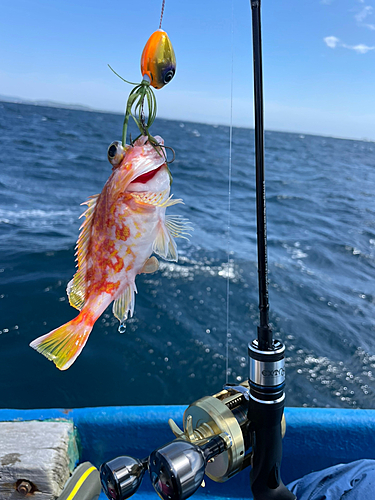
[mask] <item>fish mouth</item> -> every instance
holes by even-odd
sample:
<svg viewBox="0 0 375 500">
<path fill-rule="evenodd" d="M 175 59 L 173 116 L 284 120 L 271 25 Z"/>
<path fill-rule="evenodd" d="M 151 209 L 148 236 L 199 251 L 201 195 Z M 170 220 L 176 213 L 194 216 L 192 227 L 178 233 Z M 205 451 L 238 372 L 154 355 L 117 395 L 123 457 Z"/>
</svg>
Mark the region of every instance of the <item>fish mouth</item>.
<svg viewBox="0 0 375 500">
<path fill-rule="evenodd" d="M 164 162 L 162 165 L 137 177 L 133 179 L 131 183 L 138 183 L 145 184 L 149 181 L 160 171 L 164 164 Z"/>
<path fill-rule="evenodd" d="M 157 174 L 163 165 L 166 165 L 166 156 L 163 148 L 164 142 L 160 136 L 155 136 L 154 139 L 155 143 L 149 142 L 148 136 L 142 136 L 133 143 L 133 147 L 129 146 L 122 162 L 122 165 L 129 171 L 130 176 L 129 183 L 138 183 L 145 184 Z M 155 148 L 157 144 L 159 147 Z"/>
</svg>

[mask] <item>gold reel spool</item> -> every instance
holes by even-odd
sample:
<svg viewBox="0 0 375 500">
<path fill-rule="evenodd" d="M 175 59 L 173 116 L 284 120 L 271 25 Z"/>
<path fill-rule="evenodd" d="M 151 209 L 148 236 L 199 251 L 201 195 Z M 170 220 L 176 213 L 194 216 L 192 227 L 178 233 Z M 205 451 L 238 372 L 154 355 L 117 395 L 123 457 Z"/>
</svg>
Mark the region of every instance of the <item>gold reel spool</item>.
<svg viewBox="0 0 375 500">
<path fill-rule="evenodd" d="M 183 432 L 171 418 L 168 422 L 172 431 L 177 438 L 186 440 L 198 444 L 216 435 L 226 436 L 228 448 L 207 464 L 206 475 L 216 482 L 224 482 L 250 464 L 250 460 L 244 460 L 246 451 L 245 446 L 244 433 L 247 429 L 243 422 L 239 423 L 231 410 L 242 407 L 244 413 L 247 413 L 247 402 L 242 393 L 233 388 L 233 390 L 224 390 L 212 396 L 206 396 L 194 402 L 185 410 L 183 418 Z M 281 425 L 282 438 L 285 434 L 286 425 L 284 415 Z M 248 382 L 243 382 L 241 386 L 248 390 Z M 246 459 L 250 458 L 251 454 L 247 454 Z M 249 423 L 246 418 L 245 423 Z"/>
<path fill-rule="evenodd" d="M 228 443 L 228 449 L 215 458 L 207 464 L 206 473 L 212 480 L 219 482 L 224 482 L 239 471 L 242 467 L 243 460 L 245 453 L 245 448 L 243 434 L 239 423 L 227 405 L 231 401 L 237 399 L 241 394 L 236 394 L 232 395 L 229 391 L 223 391 L 217 395 L 204 397 L 196 401 L 185 410 L 183 418 L 184 431 L 181 431 L 172 419 L 169 420 L 169 424 L 173 433 L 179 438 L 194 442 L 205 440 L 213 436 L 221 434 L 227 436 Z"/>
</svg>

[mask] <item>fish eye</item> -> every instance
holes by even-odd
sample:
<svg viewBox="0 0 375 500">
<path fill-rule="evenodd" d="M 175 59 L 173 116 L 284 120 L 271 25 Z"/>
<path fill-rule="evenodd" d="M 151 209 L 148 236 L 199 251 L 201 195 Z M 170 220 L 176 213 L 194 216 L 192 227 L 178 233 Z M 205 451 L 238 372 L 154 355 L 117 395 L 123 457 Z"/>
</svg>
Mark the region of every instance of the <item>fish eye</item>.
<svg viewBox="0 0 375 500">
<path fill-rule="evenodd" d="M 107 154 L 109 162 L 114 166 L 118 166 L 122 160 L 125 152 L 124 149 L 119 141 L 115 141 L 109 146 Z"/>
<path fill-rule="evenodd" d="M 108 157 L 111 159 L 115 158 L 117 151 L 117 146 L 114 144 L 113 144 L 109 147 L 108 152 Z"/>
<path fill-rule="evenodd" d="M 164 83 L 166 84 L 170 82 L 174 76 L 175 72 L 174 70 L 169 70 L 164 76 Z"/>
</svg>

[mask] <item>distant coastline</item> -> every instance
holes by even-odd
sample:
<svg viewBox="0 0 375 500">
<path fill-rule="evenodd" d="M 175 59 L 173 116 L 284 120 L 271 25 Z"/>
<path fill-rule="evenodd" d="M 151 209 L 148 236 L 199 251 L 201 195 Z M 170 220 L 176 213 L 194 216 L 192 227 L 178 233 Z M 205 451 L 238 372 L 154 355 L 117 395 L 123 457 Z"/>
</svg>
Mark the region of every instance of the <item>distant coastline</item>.
<svg viewBox="0 0 375 500">
<path fill-rule="evenodd" d="M 6 102 L 16 104 L 20 104 L 40 106 L 65 109 L 77 110 L 81 111 L 96 112 L 108 113 L 119 114 L 119 113 L 103 110 L 95 109 L 88 106 L 77 104 L 71 104 L 63 103 L 55 101 L 47 100 L 31 100 L 10 96 L 0 95 L 0 102 Z"/>
<path fill-rule="evenodd" d="M 88 106 L 77 104 L 70 104 L 47 100 L 31 100 L 10 96 L 0 95 L 0 103 L 3 102 L 15 104 L 41 106 L 81 111 L 119 115 L 123 115 L 123 112 L 119 112 L 94 108 Z M 295 134 L 301 136 L 308 136 L 328 138 L 344 140 L 348 140 L 364 142 L 375 142 L 375 139 L 365 138 L 367 137 L 359 138 L 331 136 L 300 131 L 274 130 L 266 129 L 265 133 L 282 133 Z M 199 122 L 178 118 L 168 118 L 161 116 L 159 118 L 163 120 L 174 121 L 186 123 L 191 123 L 207 125 L 230 127 L 228 124 L 221 123 Z M 234 125 L 233 128 L 255 130 L 251 127 L 238 126 Z"/>
</svg>

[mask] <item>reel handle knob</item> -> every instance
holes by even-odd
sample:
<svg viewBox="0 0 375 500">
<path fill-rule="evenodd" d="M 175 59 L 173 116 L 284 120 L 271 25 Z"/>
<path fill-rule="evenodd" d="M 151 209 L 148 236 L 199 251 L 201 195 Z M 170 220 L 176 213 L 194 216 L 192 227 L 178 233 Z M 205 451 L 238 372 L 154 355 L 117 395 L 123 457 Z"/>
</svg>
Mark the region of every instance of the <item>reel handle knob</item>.
<svg viewBox="0 0 375 500">
<path fill-rule="evenodd" d="M 134 494 L 141 484 L 145 471 L 147 468 L 147 459 L 143 460 L 144 461 L 128 456 L 121 456 L 102 464 L 100 468 L 100 477 L 103 490 L 109 500 L 125 500 Z"/>
</svg>

